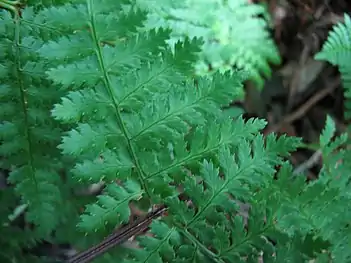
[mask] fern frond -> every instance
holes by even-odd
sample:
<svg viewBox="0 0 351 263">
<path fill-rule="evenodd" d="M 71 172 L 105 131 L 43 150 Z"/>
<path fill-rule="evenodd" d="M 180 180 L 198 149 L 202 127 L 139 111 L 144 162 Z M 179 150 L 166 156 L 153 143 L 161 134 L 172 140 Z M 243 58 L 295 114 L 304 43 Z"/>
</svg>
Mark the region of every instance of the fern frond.
<svg viewBox="0 0 351 263">
<path fill-rule="evenodd" d="M 263 187 L 267 181 L 271 178 L 273 170 L 267 159 L 275 157 L 264 154 L 262 136 L 254 138 L 253 148 L 247 143 L 242 143 L 239 147 L 237 156 L 232 156 L 228 149 L 221 150 L 219 156 L 220 168 L 215 167 L 213 163 L 206 160 L 202 162 L 199 174 L 192 174 L 185 177 L 183 183 L 186 202 L 180 201 L 178 197 L 167 197 L 166 202 L 169 209 L 168 216 L 162 220 L 168 225 L 163 227 L 162 238 L 169 234 L 178 238 L 172 243 L 173 249 L 168 249 L 168 253 L 164 254 L 163 246 L 170 246 L 166 242 L 150 253 L 149 247 L 160 243 L 156 242 L 140 243 L 148 252 L 150 256 L 156 255 L 159 261 L 171 257 L 170 260 L 177 262 L 186 262 L 190 260 L 194 262 L 239 262 L 243 256 L 249 255 L 253 259 L 257 259 L 263 249 L 266 257 L 272 257 L 276 248 L 267 239 L 272 235 L 278 235 L 279 230 L 275 228 L 274 218 L 269 215 L 262 206 L 258 207 L 254 203 L 250 212 L 250 218 L 247 225 L 241 215 L 237 214 L 239 209 L 237 202 L 233 199 L 252 200 L 252 190 L 259 186 Z M 293 149 L 297 141 L 286 143 Z M 132 253 L 135 255 L 147 253 L 143 250 Z M 151 233 L 159 237 L 158 233 L 151 229 Z M 281 231 L 280 235 L 284 235 Z"/>
<path fill-rule="evenodd" d="M 345 117 L 348 121 L 351 117 L 351 62 L 351 19 L 349 15 L 345 13 L 344 18 L 344 23 L 340 22 L 334 26 L 332 30 L 330 31 L 327 39 L 323 46 L 321 51 L 315 55 L 316 59 L 328 61 L 330 63 L 338 67 L 340 72 L 344 88 L 345 104 Z"/>
<path fill-rule="evenodd" d="M 332 31 L 329 33 L 327 41 L 324 44 L 321 51 L 314 58 L 321 60 L 325 60 L 329 62 L 334 65 L 342 67 L 349 64 L 351 57 L 350 46 L 351 48 L 351 37 L 350 39 L 351 31 L 351 19 L 349 15 L 345 14 L 343 23 L 340 22 L 333 27 Z"/>
<path fill-rule="evenodd" d="M 164 2 L 164 6 L 156 6 L 157 1 L 108 0 L 58 1 L 24 9 L 21 18 L 2 17 L 5 38 L 0 40 L 4 52 L 0 56 L 7 64 L 0 65 L 0 77 L 3 84 L 0 93 L 4 106 L 0 113 L 2 120 L 0 128 L 2 167 L 12 169 L 10 180 L 28 210 L 25 214 L 26 222 L 35 224 L 32 236 L 55 242 L 68 242 L 82 248 L 128 221 L 131 215 L 131 206 L 144 211 L 162 203 L 168 211 L 152 223 L 148 232 L 136 238 L 133 249 L 124 244 L 103 259 L 116 254 L 111 260 L 123 262 L 255 262 L 262 260 L 269 262 L 304 262 L 330 254 L 340 262 L 348 262 L 349 252 L 341 253 L 350 242 L 348 221 L 350 212 L 341 212 L 349 203 L 349 152 L 344 148 L 345 134 L 334 139 L 335 128 L 330 117 L 320 138 L 320 142 L 325 163 L 319 179 L 307 184 L 303 177 L 292 177 L 292 168 L 285 160 L 300 144 L 300 139 L 282 136 L 260 134 L 267 121 L 256 119 L 230 118 L 224 108 L 242 96 L 244 75 L 240 70 L 193 77 L 194 62 L 198 67 L 209 62 L 216 69 L 226 69 L 233 65 L 242 66 L 258 82 L 262 81 L 262 74 L 270 71 L 268 62 L 278 58 L 266 31 L 266 21 L 257 17 L 266 14 L 264 9 L 240 0 L 223 3 L 212 1 Z M 78 197 L 76 187 L 99 182 L 104 187 L 98 196 Z M 25 246 L 20 241 L 28 239 L 15 237 L 10 257 Z M 3 211 L 2 231 L 15 231 L 8 223 L 8 211 Z M 246 34 L 249 30 L 257 33 L 257 38 Z M 76 228 L 86 235 L 81 237 Z"/>
<path fill-rule="evenodd" d="M 138 184 L 132 181 L 127 181 L 124 186 L 120 186 L 115 184 L 111 184 L 106 187 L 106 192 L 98 197 L 98 203 L 94 204 L 88 205 L 85 211 L 85 214 L 81 216 L 82 220 L 78 227 L 88 232 L 92 231 L 92 230 L 96 232 L 97 229 L 109 228 L 113 228 L 116 224 L 119 225 L 129 222 L 130 211 L 129 204 L 132 200 L 137 200 L 142 197 L 143 191 Z"/>
<path fill-rule="evenodd" d="M 330 253 L 336 262 L 349 262 L 351 255 L 344 247 L 351 245 L 351 232 L 348 222 L 351 217 L 349 203 L 350 205 L 350 184 L 351 158 L 351 154 L 348 146 L 344 146 L 348 139 L 348 134 L 343 134 L 332 140 L 335 132 L 335 122 L 328 116 L 325 128 L 320 138 L 323 160 L 323 167 L 320 172 L 320 178 L 314 187 L 323 192 L 323 196 L 320 197 L 323 207 L 314 204 L 318 209 L 319 215 L 314 221 L 320 235 L 331 243 Z M 338 67 L 340 72 L 344 88 L 345 106 L 345 119 L 349 120 L 351 115 L 351 66 L 350 62 L 351 56 L 351 19 L 349 15 L 345 13 L 343 24 L 341 22 L 334 26 L 322 48 L 321 52 L 316 55 L 317 59 L 325 60 Z"/>
<path fill-rule="evenodd" d="M 4 55 L 6 59 L 5 70 L 0 77 L 3 84 L 1 100 L 5 110 L 0 112 L 1 119 L 0 128 L 0 137 L 2 141 L 0 147 L 0 153 L 4 160 L 1 168 L 7 168 L 12 170 L 8 180 L 15 185 L 17 193 L 21 198 L 23 203 L 28 205 L 26 216 L 28 222 L 34 223 L 38 232 L 38 236 L 47 237 L 60 221 L 60 215 L 55 213 L 57 208 L 63 204 L 59 187 L 60 183 L 60 178 L 58 171 L 60 163 L 48 165 L 60 154 L 56 147 L 60 140 L 61 132 L 59 125 L 53 121 L 50 115 L 50 108 L 60 95 L 55 88 L 51 87 L 44 74 L 40 75 L 35 74 L 39 71 L 43 73 L 45 69 L 44 63 L 39 60 L 35 50 L 43 43 L 40 30 L 24 28 L 22 19 L 17 15 L 13 19 L 6 16 L 2 16 L 2 21 L 9 26 L 7 33 L 12 32 L 7 37 L 0 39 L 5 50 Z M 30 16 L 29 10 L 23 14 L 28 19 L 35 19 Z"/>
<path fill-rule="evenodd" d="M 64 155 L 74 158 L 76 164 L 72 172 L 76 181 L 92 183 L 104 181 L 111 186 L 98 199 L 97 204 L 88 205 L 79 227 L 85 232 L 101 231 L 108 225 L 125 223 L 129 214 L 128 206 L 131 201 L 142 203 L 146 197 L 151 204 L 161 203 L 167 198 L 175 198 L 179 193 L 177 185 L 184 183 L 185 193 L 192 186 L 194 202 L 201 197 L 201 203 L 196 205 L 205 211 L 194 218 L 187 231 L 194 232 L 187 237 L 187 232 L 182 232 L 190 247 L 206 246 L 209 240 L 195 240 L 194 233 L 199 233 L 204 217 L 217 207 L 222 207 L 221 203 L 229 193 L 243 199 L 249 199 L 249 192 L 265 184 L 266 180 L 274 171 L 273 167 L 281 161 L 277 158 L 295 148 L 297 143 L 285 138 L 277 140 L 270 136 L 265 149 L 263 137 L 256 134 L 265 127 L 266 121 L 252 119 L 245 122 L 241 117 L 231 120 L 223 115 L 222 107 L 230 104 L 232 100 L 242 96 L 241 74 L 237 73 L 222 75 L 216 74 L 210 78 L 190 79 L 191 62 L 195 62 L 198 49 L 196 41 L 176 44 L 174 53 L 165 45 L 170 33 L 162 30 L 140 33 L 133 30 L 133 14 L 127 22 L 126 10 L 115 8 L 113 12 L 98 5 L 96 1 L 90 0 L 84 5 L 80 4 L 46 10 L 37 15 L 45 17 L 47 24 L 54 24 L 65 13 L 68 17 L 79 14 L 81 24 L 57 26 L 57 30 L 66 32 L 65 37 L 57 37 L 38 48 L 38 52 L 50 65 L 46 75 L 66 93 L 52 111 L 52 116 L 73 128 L 65 134 L 59 147 Z M 214 159 L 223 149 L 228 149 L 227 155 L 235 152 L 236 164 L 230 164 L 229 158 L 219 160 L 228 177 L 237 179 L 224 181 L 207 166 L 200 172 L 207 186 L 214 186 L 217 179 L 218 188 L 212 190 L 219 200 L 208 199 L 210 192 L 204 195 L 196 190 L 195 182 L 188 181 L 186 171 L 198 171 L 201 167 L 200 162 L 205 158 Z M 178 226 L 176 230 L 168 230 L 156 240 L 148 239 L 145 245 L 148 252 L 140 251 L 137 257 L 148 257 L 154 254 L 152 244 L 168 247 L 169 234 L 180 231 Z M 229 226 L 224 224 L 214 230 L 219 236 Z M 108 26 L 112 20 L 120 30 L 116 32 Z M 199 248 L 200 254 L 208 256 L 209 248 Z M 125 186 L 135 185 L 128 190 L 116 185 L 116 180 Z M 80 45 L 85 52 L 74 53 Z M 61 51 L 56 47 L 66 45 Z M 249 180 L 252 173 L 257 174 Z M 69 54 L 69 60 L 64 59 Z M 239 250 L 233 254 L 240 254 Z"/>
<path fill-rule="evenodd" d="M 200 39 L 203 41 L 202 50 L 199 58 L 195 66 L 196 73 L 200 75 L 205 75 L 209 73 L 209 63 L 214 70 L 226 71 L 231 70 L 235 66 L 249 72 L 251 79 L 255 81 L 259 86 L 263 85 L 264 77 L 270 76 L 271 72 L 269 63 L 280 63 L 280 59 L 278 51 L 267 30 L 268 21 L 258 16 L 267 17 L 267 12 L 263 6 L 250 3 L 244 0 L 233 0 L 224 2 L 220 2 L 211 0 L 203 1 L 163 1 L 162 4 L 154 0 L 137 0 L 137 5 L 148 12 L 145 24 L 145 29 L 148 30 L 155 28 L 168 28 L 172 29 L 171 37 L 168 42 L 171 46 L 179 40 L 184 40 L 187 36 L 191 39 Z"/>
<path fill-rule="evenodd" d="M 331 256 L 337 262 L 347 262 L 351 254 L 345 251 L 345 245 L 350 244 L 351 237 L 348 222 L 351 215 L 349 206 L 350 202 L 349 185 L 350 179 L 349 150 L 339 148 L 344 145 L 347 140 L 346 134 L 340 136 L 332 140 L 335 130 L 335 125 L 331 118 L 327 117 L 326 125 L 320 137 L 320 142 L 323 159 L 323 166 L 319 174 L 319 178 L 306 184 L 304 176 L 292 176 L 292 167 L 286 163 L 281 169 L 276 179 L 266 193 L 270 195 L 270 200 L 260 201 L 264 204 L 270 206 L 275 213 L 278 229 L 286 233 L 291 238 L 300 238 L 300 242 L 309 242 L 311 246 L 316 240 L 320 245 L 315 249 L 314 253 L 305 253 L 304 257 L 308 256 L 311 259 L 317 257 Z M 256 197 L 261 200 L 264 193 Z"/>
</svg>

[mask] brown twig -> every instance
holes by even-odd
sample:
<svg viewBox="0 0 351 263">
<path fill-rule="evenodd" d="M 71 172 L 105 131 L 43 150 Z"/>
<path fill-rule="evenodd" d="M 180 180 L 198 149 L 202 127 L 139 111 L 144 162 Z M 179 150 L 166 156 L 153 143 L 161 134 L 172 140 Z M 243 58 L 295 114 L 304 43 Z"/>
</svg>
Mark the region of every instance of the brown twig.
<svg viewBox="0 0 351 263">
<path fill-rule="evenodd" d="M 326 96 L 333 91 L 339 86 L 340 82 L 339 78 L 338 80 L 330 84 L 328 88 L 322 90 L 317 93 L 308 100 L 302 106 L 292 113 L 288 115 L 280 122 L 274 125 L 267 129 L 266 134 L 279 131 L 279 129 L 283 126 L 292 122 L 298 119 L 305 114 L 309 109 Z"/>
<path fill-rule="evenodd" d="M 298 166 L 293 172 L 294 177 L 295 176 L 301 174 L 302 174 L 307 170 L 308 170 L 312 167 L 317 163 L 319 162 L 322 156 L 322 151 L 320 150 L 318 150 L 307 160 L 303 163 Z"/>
<path fill-rule="evenodd" d="M 155 210 L 156 211 L 151 212 L 144 217 L 136 221 L 121 228 L 114 233 L 107 237 L 100 243 L 72 257 L 68 261 L 68 263 L 85 263 L 89 262 L 100 255 L 104 253 L 111 248 L 115 246 L 123 243 L 133 236 L 138 234 L 142 232 L 147 229 L 151 222 L 155 219 L 161 216 L 167 209 L 165 206 L 162 206 Z"/>
</svg>

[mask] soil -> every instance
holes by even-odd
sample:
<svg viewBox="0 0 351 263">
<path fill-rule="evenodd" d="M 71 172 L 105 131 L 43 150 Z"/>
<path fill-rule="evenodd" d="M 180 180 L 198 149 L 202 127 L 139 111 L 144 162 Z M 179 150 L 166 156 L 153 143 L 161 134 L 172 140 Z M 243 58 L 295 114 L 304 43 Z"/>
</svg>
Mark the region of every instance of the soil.
<svg viewBox="0 0 351 263">
<path fill-rule="evenodd" d="M 254 116 L 263 117 L 269 121 L 266 134 L 273 132 L 302 137 L 304 142 L 312 145 L 318 143 L 320 133 L 325 124 L 326 115 L 330 115 L 336 123 L 338 134 L 344 132 L 347 124 L 344 118 L 343 90 L 340 81 L 338 69 L 325 62 L 315 60 L 314 55 L 319 52 L 330 31 L 335 24 L 342 21 L 345 13 L 351 14 L 351 2 L 344 0 L 263 0 L 258 2 L 263 3 L 268 6 L 273 20 L 273 25 L 272 33 L 282 57 L 282 64 L 274 68 L 272 76 L 266 83 L 262 91 L 257 91 L 254 86 L 250 84 L 246 85 L 247 94 L 244 105 L 245 110 L 250 117 Z M 322 163 L 319 153 L 312 150 L 301 150 L 294 153 L 291 160 L 297 167 L 307 165 L 302 170 L 308 174 L 309 179 L 316 178 Z M 258 96 L 263 99 L 255 100 Z"/>
</svg>

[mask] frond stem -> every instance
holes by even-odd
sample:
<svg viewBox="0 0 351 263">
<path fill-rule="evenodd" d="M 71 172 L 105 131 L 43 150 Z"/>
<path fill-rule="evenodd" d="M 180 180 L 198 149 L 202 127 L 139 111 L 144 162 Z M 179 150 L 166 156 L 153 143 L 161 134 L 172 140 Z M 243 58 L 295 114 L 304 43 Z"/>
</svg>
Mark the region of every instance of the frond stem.
<svg viewBox="0 0 351 263">
<path fill-rule="evenodd" d="M 95 48 L 97 57 L 100 67 L 101 71 L 103 72 L 103 76 L 106 89 L 110 95 L 115 111 L 117 122 L 126 140 L 129 153 L 131 156 L 135 165 L 139 180 L 146 194 L 150 197 L 150 193 L 151 193 L 148 189 L 143 171 L 136 155 L 135 151 L 133 147 L 126 128 L 121 117 L 120 112 L 119 104 L 116 99 L 113 95 L 111 81 L 107 72 L 106 68 L 102 54 L 101 48 L 96 32 L 96 25 L 95 18 L 93 10 L 94 10 L 93 5 L 93 0 L 87 0 L 88 10 L 90 16 L 91 26 L 91 32 L 93 40 L 95 44 Z"/>
<path fill-rule="evenodd" d="M 225 263 L 224 261 L 219 258 L 220 257 L 208 249 L 198 240 L 191 234 L 185 229 L 183 231 L 183 229 L 179 227 L 180 230 L 182 234 L 186 237 L 197 247 L 208 257 L 212 259 L 214 262 L 219 263 Z"/>
<path fill-rule="evenodd" d="M 27 105 L 27 101 L 26 97 L 25 90 L 21 74 L 22 70 L 20 60 L 20 27 L 20 15 L 16 11 L 14 21 L 15 19 L 15 63 L 16 67 L 17 79 L 19 86 L 21 97 L 21 103 L 24 116 L 24 127 L 25 125 L 24 132 L 27 140 L 28 152 L 28 159 L 31 172 L 31 177 L 35 185 L 36 192 L 38 190 L 38 186 L 35 174 L 34 159 L 32 154 L 33 150 L 32 139 L 29 124 L 28 112 Z"/>
</svg>

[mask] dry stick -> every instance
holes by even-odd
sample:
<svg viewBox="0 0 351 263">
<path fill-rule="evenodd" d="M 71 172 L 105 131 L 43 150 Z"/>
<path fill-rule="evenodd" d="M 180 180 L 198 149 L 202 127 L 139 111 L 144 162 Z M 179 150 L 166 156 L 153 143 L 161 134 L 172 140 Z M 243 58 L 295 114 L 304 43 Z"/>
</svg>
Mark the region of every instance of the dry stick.
<svg viewBox="0 0 351 263">
<path fill-rule="evenodd" d="M 107 237 L 100 243 L 72 257 L 68 261 L 68 263 L 85 263 L 89 262 L 98 256 L 104 253 L 111 248 L 122 243 L 126 241 L 131 237 L 135 235 L 144 231 L 149 226 L 153 219 L 155 219 L 162 215 L 167 209 L 165 206 L 163 206 L 150 213 L 143 218 L 137 220 L 133 223 L 121 228 L 114 233 Z"/>
<path fill-rule="evenodd" d="M 322 155 L 322 151 L 320 150 L 318 150 L 306 161 L 300 165 L 293 171 L 293 175 L 295 176 L 301 174 L 302 174 L 307 170 L 313 167 L 320 159 Z"/>
<path fill-rule="evenodd" d="M 307 45 L 305 45 L 300 56 L 299 60 L 298 65 L 300 69 L 295 71 L 292 78 L 290 82 L 289 89 L 288 99 L 287 108 L 289 111 L 292 107 L 293 102 L 294 103 L 293 98 L 294 100 L 294 94 L 295 96 L 298 91 L 298 87 L 299 81 L 302 71 L 306 70 L 304 68 L 304 67 L 307 62 L 309 53 L 311 48 Z"/>
<path fill-rule="evenodd" d="M 329 87 L 320 91 L 313 96 L 298 109 L 292 113 L 286 116 L 282 121 L 277 124 L 272 126 L 267 130 L 266 134 L 268 134 L 273 132 L 277 132 L 283 125 L 288 124 L 298 119 L 305 114 L 309 109 L 326 96 L 333 91 L 339 86 L 340 82 L 340 80 L 338 80 L 332 83 L 331 83 Z"/>
</svg>

